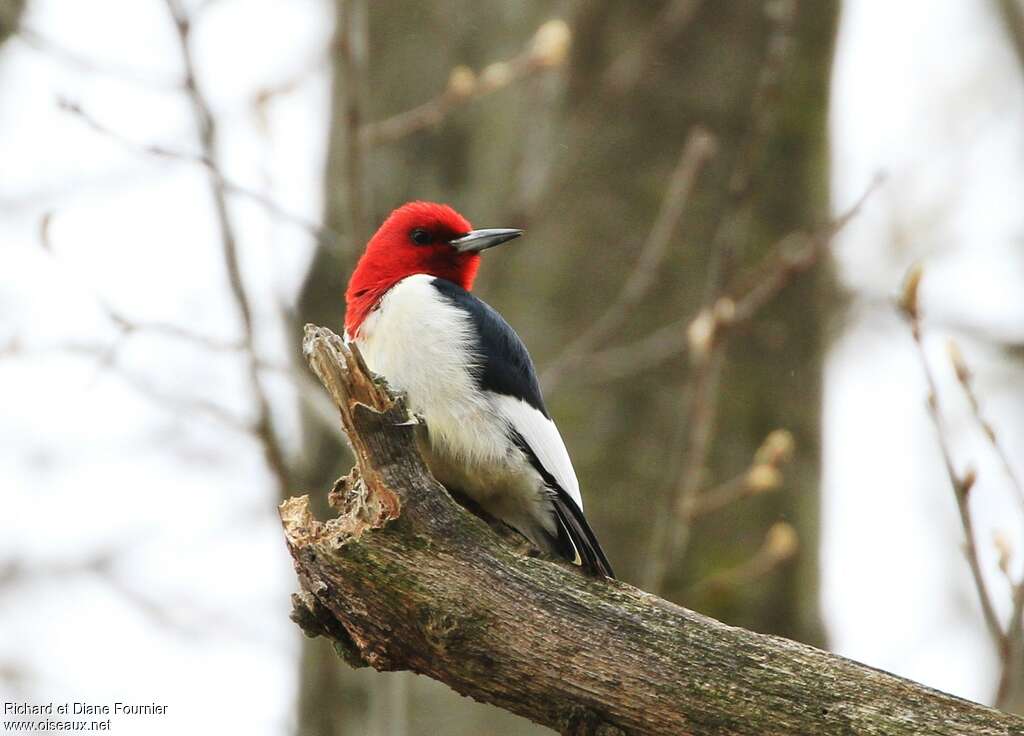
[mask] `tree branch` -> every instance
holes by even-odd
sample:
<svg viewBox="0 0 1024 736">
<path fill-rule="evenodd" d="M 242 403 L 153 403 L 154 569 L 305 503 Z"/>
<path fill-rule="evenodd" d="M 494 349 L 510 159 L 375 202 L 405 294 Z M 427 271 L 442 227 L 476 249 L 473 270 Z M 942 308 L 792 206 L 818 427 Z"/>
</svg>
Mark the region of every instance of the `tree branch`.
<svg viewBox="0 0 1024 736">
<path fill-rule="evenodd" d="M 977 592 L 984 619 L 1000 656 L 1000 676 L 994 702 L 1001 707 L 1007 703 L 1015 675 L 1020 667 L 1018 652 L 1024 632 L 1024 577 L 1015 583 L 1009 568 L 1010 553 L 1005 540 L 995 539 L 1000 555 L 999 566 L 1009 585 L 1013 610 L 1004 628 L 1000 621 L 991 591 L 981 566 L 977 536 L 970 505 L 970 495 L 977 478 L 976 471 L 970 465 L 962 472 L 957 472 L 953 459 L 946 421 L 940 408 L 937 380 L 929 362 L 924 342 L 921 310 L 918 301 L 919 288 L 924 274 L 922 266 L 917 265 L 908 272 L 898 306 L 909 325 L 928 391 L 927 400 L 928 411 L 936 430 L 939 448 L 954 492 L 965 538 L 964 551 Z M 1024 490 L 993 427 L 982 414 L 979 401 L 972 384 L 972 375 L 956 343 L 950 339 L 947 348 L 954 373 L 964 393 L 974 418 L 998 458 L 1019 499 L 1024 499 Z"/>
<path fill-rule="evenodd" d="M 359 465 L 330 495 L 341 516 L 322 522 L 311 517 L 307 496 L 283 502 L 280 515 L 302 590 L 293 617 L 308 634 L 328 637 L 348 662 L 384 670 L 410 670 L 444 682 L 458 692 L 498 706 L 568 734 L 906 734 L 1006 734 L 1024 729 L 1023 719 L 940 693 L 802 644 L 726 626 L 622 583 L 586 577 L 568 564 L 523 554 L 524 545 L 509 545 L 478 518 L 459 507 L 429 473 L 415 445 L 419 425 L 379 379 L 331 331 L 307 325 L 304 348 L 308 361 L 333 397 Z"/>
<path fill-rule="evenodd" d="M 1003 631 L 981 565 L 972 513 L 969 501 L 969 494 L 977 479 L 976 472 L 971 466 L 961 472 L 956 469 L 946 423 L 939 405 L 938 384 L 928 360 L 924 342 L 918 298 L 919 287 L 924 274 L 921 266 L 914 266 L 906 277 L 899 306 L 904 316 L 908 320 L 927 388 L 927 408 L 934 427 L 946 471 L 953 489 L 965 538 L 964 550 L 978 595 L 985 622 L 994 641 L 998 643 L 1003 639 Z"/>
<path fill-rule="evenodd" d="M 242 276 L 237 235 L 228 210 L 226 187 L 222 178 L 212 172 L 209 180 L 230 292 L 240 315 L 242 327 L 242 344 L 247 357 L 247 379 L 256 407 L 256 417 L 252 427 L 252 433 L 262 447 L 265 462 L 282 494 L 287 484 L 288 472 L 284 449 L 275 430 L 269 399 L 260 379 L 260 362 L 256 345 L 253 306 Z M 199 88 L 191 46 L 191 23 L 178 0 L 165 0 L 167 7 L 175 28 L 184 70 L 184 90 L 191 104 L 197 128 L 203 158 L 211 163 L 211 171 L 217 171 L 218 151 L 218 135 L 217 124 L 207 100 Z"/>
<path fill-rule="evenodd" d="M 542 381 L 549 391 L 572 368 L 584 362 L 598 344 L 616 330 L 636 307 L 655 283 L 658 270 L 665 257 L 702 169 L 715 153 L 716 143 L 713 135 L 701 126 L 694 126 L 690 131 L 671 178 L 656 218 L 639 253 L 636 263 L 616 296 L 605 311 L 561 352 L 543 372 Z"/>
<path fill-rule="evenodd" d="M 198 155 L 158 144 L 139 143 L 106 126 L 75 101 L 63 98 L 58 100 L 58 108 L 77 118 L 96 133 L 110 139 L 125 148 L 139 154 L 165 160 L 197 165 L 203 168 L 225 192 L 245 198 L 261 206 L 272 216 L 304 231 L 325 248 L 338 248 L 342 237 L 337 232 L 285 209 L 271 198 L 257 191 L 229 179 L 214 160 L 205 155 Z"/>
<path fill-rule="evenodd" d="M 446 89 L 433 98 L 413 108 L 383 120 L 364 124 L 359 131 L 362 145 L 369 147 L 394 142 L 414 133 L 440 124 L 451 111 L 477 98 L 491 94 L 520 80 L 565 64 L 572 33 L 564 21 L 554 18 L 541 25 L 526 48 L 518 55 L 508 60 L 495 62 L 486 67 L 478 74 L 466 66 L 456 66 L 451 71 Z"/>
</svg>

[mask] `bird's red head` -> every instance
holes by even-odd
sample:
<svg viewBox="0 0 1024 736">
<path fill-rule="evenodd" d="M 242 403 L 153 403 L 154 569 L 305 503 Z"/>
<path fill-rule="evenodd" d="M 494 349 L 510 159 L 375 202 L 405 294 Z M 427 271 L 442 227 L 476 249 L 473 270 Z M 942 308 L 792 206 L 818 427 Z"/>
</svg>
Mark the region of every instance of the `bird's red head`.
<svg viewBox="0 0 1024 736">
<path fill-rule="evenodd" d="M 480 251 L 518 236 L 521 231 L 504 229 L 474 230 L 466 219 L 448 205 L 417 201 L 408 203 L 393 211 L 371 238 L 350 279 L 346 294 L 346 308 L 345 328 L 350 337 L 355 337 L 359 327 L 387 291 L 404 278 L 417 274 L 428 274 L 448 280 L 467 290 L 471 289 L 479 265 Z"/>
</svg>

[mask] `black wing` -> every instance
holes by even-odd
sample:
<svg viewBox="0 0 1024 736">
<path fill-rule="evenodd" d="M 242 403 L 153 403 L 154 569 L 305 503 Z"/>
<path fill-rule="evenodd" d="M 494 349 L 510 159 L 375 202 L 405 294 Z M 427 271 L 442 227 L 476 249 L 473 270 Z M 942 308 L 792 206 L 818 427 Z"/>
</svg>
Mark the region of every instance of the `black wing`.
<svg viewBox="0 0 1024 736">
<path fill-rule="evenodd" d="M 441 279 L 434 279 L 433 284 L 440 294 L 470 315 L 480 339 L 477 351 L 481 362 L 477 375 L 478 384 L 482 389 L 519 399 L 538 411 L 549 421 L 534 366 L 525 346 L 513 328 L 491 307 L 454 283 Z M 570 561 L 580 560 L 581 565 L 592 574 L 614 577 L 610 564 L 578 504 L 539 459 L 536 452 L 519 432 L 513 429 L 513 440 L 526 455 L 549 489 L 551 501 L 557 524 L 557 537 L 550 540 L 559 554 Z"/>
<path fill-rule="evenodd" d="M 548 417 L 532 360 L 525 346 L 519 336 L 497 311 L 459 286 L 444 279 L 436 278 L 432 283 L 440 294 L 470 315 L 480 337 L 478 351 L 481 363 L 477 376 L 480 387 L 496 393 L 519 398 Z"/>
<path fill-rule="evenodd" d="M 521 450 L 527 455 L 536 471 L 541 475 L 551 492 L 550 496 L 557 521 L 557 540 L 553 540 L 555 547 L 561 556 L 574 563 L 578 557 L 581 565 L 591 574 L 614 578 L 614 572 L 601 546 L 589 525 L 581 509 L 544 466 L 530 447 L 517 433 L 514 438 Z"/>
</svg>

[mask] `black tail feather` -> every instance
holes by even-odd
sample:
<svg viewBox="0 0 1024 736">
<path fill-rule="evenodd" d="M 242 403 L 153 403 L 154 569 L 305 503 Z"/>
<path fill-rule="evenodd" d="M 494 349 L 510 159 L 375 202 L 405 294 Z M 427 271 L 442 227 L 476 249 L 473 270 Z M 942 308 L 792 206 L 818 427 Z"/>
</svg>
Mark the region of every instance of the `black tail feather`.
<svg viewBox="0 0 1024 736">
<path fill-rule="evenodd" d="M 564 490 L 556 486 L 551 498 L 558 524 L 558 547 L 560 554 L 573 561 L 578 556 L 584 569 L 591 574 L 610 578 L 614 578 L 614 572 L 601 546 L 580 509 Z"/>
<path fill-rule="evenodd" d="M 601 546 L 583 514 L 582 510 L 543 465 L 525 440 L 517 433 L 513 431 L 512 436 L 518 447 L 525 453 L 534 469 L 541 475 L 548 489 L 549 495 L 556 518 L 557 538 L 552 541 L 559 554 L 571 562 L 576 562 L 578 556 L 581 566 L 592 575 L 614 578 L 613 570 Z"/>
</svg>

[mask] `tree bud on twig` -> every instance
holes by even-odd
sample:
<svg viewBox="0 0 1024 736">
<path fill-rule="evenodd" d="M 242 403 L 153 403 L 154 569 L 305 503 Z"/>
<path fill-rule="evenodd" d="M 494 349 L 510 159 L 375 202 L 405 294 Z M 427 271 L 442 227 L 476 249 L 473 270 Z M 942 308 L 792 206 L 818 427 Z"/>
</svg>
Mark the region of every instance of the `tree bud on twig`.
<svg viewBox="0 0 1024 736">
<path fill-rule="evenodd" d="M 450 96 L 460 98 L 467 98 L 473 95 L 476 88 L 476 76 L 472 69 L 464 65 L 456 65 L 451 71 L 449 77 L 446 91 Z"/>
<path fill-rule="evenodd" d="M 716 338 L 719 327 L 729 324 L 735 316 L 736 310 L 736 304 L 734 300 L 728 297 L 720 297 L 711 308 L 704 307 L 687 327 L 687 337 L 692 359 L 698 363 L 704 360 L 709 354 Z"/>
<path fill-rule="evenodd" d="M 754 464 L 764 464 L 777 467 L 788 462 L 791 458 L 795 449 L 795 441 L 791 433 L 784 429 L 777 429 L 769 433 L 756 452 L 754 458 Z"/>
<path fill-rule="evenodd" d="M 806 268 L 813 264 L 818 254 L 818 242 L 807 233 L 797 232 L 786 237 L 780 245 L 779 251 L 781 264 L 790 269 L 801 269 Z"/>
<path fill-rule="evenodd" d="M 736 308 L 735 301 L 729 297 L 721 297 L 714 303 L 713 313 L 716 326 L 730 323 L 735 316 Z"/>
<path fill-rule="evenodd" d="M 959 482 L 959 489 L 962 495 L 966 497 L 975 484 L 977 479 L 977 475 L 976 470 L 972 467 L 968 467 Z"/>
<path fill-rule="evenodd" d="M 713 132 L 701 125 L 695 125 L 690 135 L 690 139 L 693 155 L 703 161 L 711 158 L 718 152 L 718 141 Z"/>
<path fill-rule="evenodd" d="M 920 264 L 916 264 L 908 270 L 904 280 L 899 306 L 906 316 L 915 321 L 919 318 L 918 303 L 919 289 L 921 281 L 923 277 L 923 268 Z"/>
<path fill-rule="evenodd" d="M 768 530 L 764 547 L 765 552 L 772 560 L 783 561 L 793 556 L 799 547 L 799 540 L 795 528 L 787 522 L 777 522 Z"/>
<path fill-rule="evenodd" d="M 749 489 L 752 493 L 757 494 L 774 490 L 781 486 L 783 479 L 782 473 L 774 466 L 769 464 L 756 464 L 748 470 L 746 477 L 746 482 Z"/>
<path fill-rule="evenodd" d="M 502 61 L 498 61 L 490 64 L 483 69 L 480 75 L 480 81 L 481 85 L 487 91 L 492 91 L 506 86 L 512 80 L 512 71 L 509 63 Z"/>
<path fill-rule="evenodd" d="M 993 536 L 993 542 L 998 554 L 998 565 L 1000 569 L 1008 578 L 1010 574 L 1010 561 L 1012 557 L 1012 546 L 1006 534 L 1001 530 L 996 530 Z"/>
<path fill-rule="evenodd" d="M 568 25 L 563 19 L 552 19 L 541 25 L 534 36 L 531 51 L 532 58 L 542 65 L 552 67 L 562 65 L 566 60 L 571 43 L 572 34 Z"/>
<path fill-rule="evenodd" d="M 957 343 L 951 338 L 947 343 L 947 352 L 954 369 L 957 378 L 960 383 L 965 385 L 969 383 L 971 378 L 971 374 L 964 360 L 963 355 Z"/>
<path fill-rule="evenodd" d="M 695 360 L 699 361 L 706 357 L 710 350 L 713 341 L 716 326 L 714 315 L 710 309 L 704 307 L 687 327 L 687 338 L 691 354 Z"/>
</svg>

